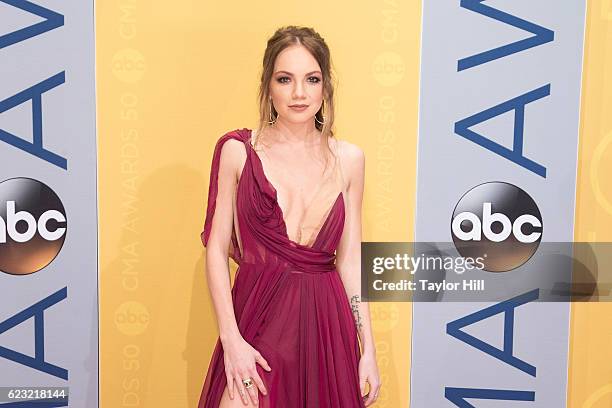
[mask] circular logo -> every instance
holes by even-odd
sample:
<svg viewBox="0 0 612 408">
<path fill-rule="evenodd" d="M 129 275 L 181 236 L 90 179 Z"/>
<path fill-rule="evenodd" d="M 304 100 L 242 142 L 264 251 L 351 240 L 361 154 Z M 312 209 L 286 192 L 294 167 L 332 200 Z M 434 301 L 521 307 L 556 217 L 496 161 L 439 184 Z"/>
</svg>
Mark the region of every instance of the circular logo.
<svg viewBox="0 0 612 408">
<path fill-rule="evenodd" d="M 120 332 L 129 336 L 135 336 L 143 333 L 147 329 L 149 322 L 149 313 L 146 307 L 142 303 L 135 301 L 127 301 L 120 305 L 115 312 L 115 323 Z"/>
<path fill-rule="evenodd" d="M 372 327 L 377 332 L 387 332 L 392 330 L 399 322 L 399 316 L 400 312 L 398 306 L 394 304 L 382 304 L 374 302 L 369 304 L 372 318 Z"/>
<path fill-rule="evenodd" d="M 129 49 L 123 49 L 115 53 L 112 59 L 112 71 L 117 78 L 126 83 L 134 83 L 141 80 L 146 70 L 146 65 L 145 58 L 141 52 L 137 50 L 127 48 Z"/>
<path fill-rule="evenodd" d="M 404 76 L 406 69 L 402 56 L 394 52 L 387 52 L 380 53 L 374 60 L 372 67 L 374 77 L 380 85 L 389 87 L 398 85 Z"/>
<path fill-rule="evenodd" d="M 11 178 L 0 183 L 0 271 L 16 275 L 24 275 L 36 272 L 50 264 L 60 251 L 65 240 L 67 225 L 66 213 L 63 204 L 55 192 L 46 185 L 36 180 L 28 178 Z"/>
<path fill-rule="evenodd" d="M 451 234 L 456 248 L 463 257 L 481 258 L 484 265 L 484 270 L 492 272 L 505 272 L 516 268 L 528 261 L 537 249 L 541 240 L 543 225 L 541 214 L 534 200 L 523 190 L 509 183 L 501 182 L 488 182 L 476 186 L 463 195 L 455 207 L 451 221 Z"/>
</svg>

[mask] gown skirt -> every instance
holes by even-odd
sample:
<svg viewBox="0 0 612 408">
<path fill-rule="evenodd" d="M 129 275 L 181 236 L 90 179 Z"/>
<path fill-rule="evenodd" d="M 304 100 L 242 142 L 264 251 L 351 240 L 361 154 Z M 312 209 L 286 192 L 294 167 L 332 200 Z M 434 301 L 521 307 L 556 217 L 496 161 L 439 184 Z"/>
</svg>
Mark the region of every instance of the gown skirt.
<svg viewBox="0 0 612 408">
<path fill-rule="evenodd" d="M 302 228 L 310 237 L 307 242 L 300 243 L 290 240 L 275 188 L 266 176 L 262 162 L 252 143 L 250 129 L 238 129 L 227 133 L 218 140 L 213 156 L 205 224 L 201 236 L 202 243 L 206 246 L 212 226 L 218 189 L 218 176 L 222 145 L 232 138 L 245 144 L 246 160 L 237 185 L 236 198 L 236 216 L 240 246 L 234 227 L 229 250 L 230 257 L 239 265 L 231 292 L 238 328 L 243 338 L 264 356 L 272 370 L 268 372 L 257 363 L 257 371 L 265 384 L 268 395 L 259 394 L 259 406 L 265 408 L 365 408 L 360 392 L 358 378 L 358 365 L 360 354 L 358 337 L 347 295 L 335 265 L 335 252 L 343 230 L 345 217 L 344 196 L 339 180 L 341 176 L 340 166 L 335 166 L 331 176 L 326 178 L 307 212 Z M 225 372 L 222 343 L 217 339 L 197 408 L 218 408 L 227 382 Z"/>
</svg>

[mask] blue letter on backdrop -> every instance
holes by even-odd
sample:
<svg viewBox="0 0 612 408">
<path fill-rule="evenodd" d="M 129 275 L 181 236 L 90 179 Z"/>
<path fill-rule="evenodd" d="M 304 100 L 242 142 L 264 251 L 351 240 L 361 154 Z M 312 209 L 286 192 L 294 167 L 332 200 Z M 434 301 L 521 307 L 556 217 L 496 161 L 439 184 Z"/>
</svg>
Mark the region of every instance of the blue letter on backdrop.
<svg viewBox="0 0 612 408">
<path fill-rule="evenodd" d="M 523 144 L 525 113 L 525 105 L 534 101 L 545 97 L 550 94 L 550 84 L 544 86 L 512 99 L 461 120 L 455 123 L 455 133 L 509 160 L 542 177 L 546 178 L 546 168 L 538 163 L 523 156 Z M 513 149 L 509 149 L 469 129 L 471 127 L 478 124 L 513 110 L 515 114 L 514 123 Z"/>
<path fill-rule="evenodd" d="M 539 289 L 534 290 L 478 311 L 474 313 L 451 322 L 447 324 L 447 334 L 452 336 L 530 375 L 536 377 L 536 367 L 524 361 L 519 359 L 513 355 L 514 312 L 516 307 L 535 300 L 539 298 Z M 493 316 L 500 313 L 504 313 L 504 338 L 503 351 L 461 330 L 462 328 Z"/>
<path fill-rule="evenodd" d="M 534 36 L 468 57 L 458 60 L 457 72 L 467 69 L 501 58 L 547 43 L 554 40 L 554 32 L 548 29 L 499 10 L 484 4 L 484 0 L 461 0 L 460 6 L 464 8 L 488 17 L 534 34 Z"/>
<path fill-rule="evenodd" d="M 459 408 L 475 408 L 474 406 L 465 400 L 465 398 L 472 399 L 486 399 L 493 400 L 516 401 L 535 401 L 535 392 L 527 391 L 504 390 L 484 389 L 456 388 L 449 387 L 445 387 L 445 397 Z"/>
<path fill-rule="evenodd" d="M 10 46 L 36 36 L 64 25 L 64 16 L 48 9 L 25 0 L 0 0 L 0 1 L 45 19 L 45 20 L 25 28 L 0 36 L 0 49 Z"/>
<path fill-rule="evenodd" d="M 19 93 L 0 102 L 0 113 L 6 112 L 14 107 L 29 101 L 32 103 L 32 108 L 33 142 L 31 143 L 22 138 L 0 129 L 0 140 L 59 167 L 65 170 L 67 169 L 67 159 L 43 148 L 42 125 L 42 94 L 64 83 L 65 81 L 65 72 L 61 72 Z"/>
<path fill-rule="evenodd" d="M 4 358 L 65 380 L 68 380 L 68 370 L 49 363 L 45 361 L 44 336 L 44 311 L 67 297 L 67 286 L 53 294 L 0 323 L 0 334 L 1 334 L 29 319 L 34 317 L 34 330 L 35 358 L 4 347 L 0 346 L 0 357 Z"/>
</svg>

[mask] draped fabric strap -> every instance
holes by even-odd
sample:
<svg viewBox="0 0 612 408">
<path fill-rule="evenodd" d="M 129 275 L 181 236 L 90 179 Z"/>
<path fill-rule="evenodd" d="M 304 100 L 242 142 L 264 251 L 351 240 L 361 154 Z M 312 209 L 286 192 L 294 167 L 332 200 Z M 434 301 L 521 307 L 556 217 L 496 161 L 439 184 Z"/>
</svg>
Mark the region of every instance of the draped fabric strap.
<svg viewBox="0 0 612 408">
<path fill-rule="evenodd" d="M 216 206 L 216 200 L 219 188 L 218 183 L 218 179 L 220 160 L 223 145 L 230 139 L 235 139 L 244 143 L 246 140 L 245 133 L 238 130 L 234 130 L 225 134 L 218 140 L 214 150 L 211 167 L 207 207 L 206 216 L 203 230 L 200 235 L 203 246 L 207 245 L 212 227 Z M 232 233 L 229 251 L 229 256 L 238 263 L 240 262 L 240 252 L 238 242 L 234 228 L 232 228 Z"/>
</svg>

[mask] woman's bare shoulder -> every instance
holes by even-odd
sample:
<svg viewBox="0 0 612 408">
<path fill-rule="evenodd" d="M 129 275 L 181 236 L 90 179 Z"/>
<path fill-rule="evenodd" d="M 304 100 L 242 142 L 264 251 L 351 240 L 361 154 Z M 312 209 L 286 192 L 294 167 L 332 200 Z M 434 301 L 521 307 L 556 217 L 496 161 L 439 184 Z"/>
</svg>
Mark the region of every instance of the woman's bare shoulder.
<svg viewBox="0 0 612 408">
<path fill-rule="evenodd" d="M 365 159 L 365 155 L 363 150 L 357 145 L 349 142 L 345 140 L 336 139 L 338 149 L 337 150 L 341 160 L 346 168 L 358 168 L 363 166 Z"/>
<path fill-rule="evenodd" d="M 225 140 L 221 149 L 220 165 L 225 168 L 235 170 L 233 171 L 238 172 L 241 167 L 246 159 L 246 152 L 244 143 L 242 141 L 232 138 L 228 138 L 230 139 Z"/>
<path fill-rule="evenodd" d="M 348 186 L 352 186 L 354 182 L 358 185 L 362 184 L 364 178 L 365 168 L 365 155 L 362 149 L 357 145 L 349 142 L 345 140 L 335 139 L 340 165 Z"/>
</svg>

